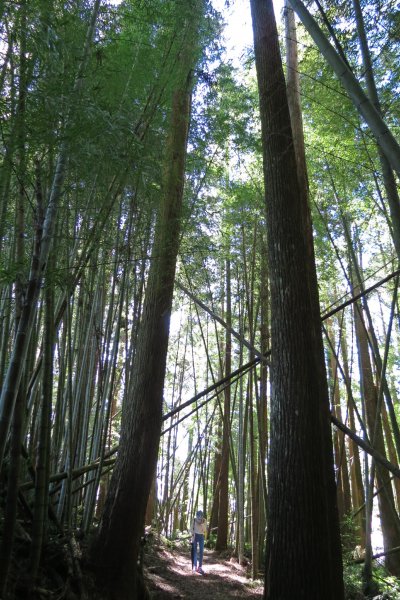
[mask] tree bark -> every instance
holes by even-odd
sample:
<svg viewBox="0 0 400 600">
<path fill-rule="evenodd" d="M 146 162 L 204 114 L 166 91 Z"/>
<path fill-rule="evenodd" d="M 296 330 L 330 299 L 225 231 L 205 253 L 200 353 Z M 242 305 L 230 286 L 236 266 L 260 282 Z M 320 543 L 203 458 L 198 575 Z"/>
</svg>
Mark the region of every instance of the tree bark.
<svg viewBox="0 0 400 600">
<path fill-rule="evenodd" d="M 272 2 L 268 0 L 251 0 L 255 52 L 261 115 L 265 188 L 267 200 L 268 250 L 271 286 L 272 353 L 271 358 L 271 435 L 268 472 L 269 490 L 265 598 L 269 600 L 290 600 L 294 598 L 312 600 L 339 600 L 344 597 L 339 526 L 337 513 L 328 394 L 319 313 L 319 305 L 312 245 L 308 225 L 310 218 L 304 190 L 300 190 L 284 79 Z M 290 564 L 295 568 L 283 569 L 282 564 Z"/>
</svg>

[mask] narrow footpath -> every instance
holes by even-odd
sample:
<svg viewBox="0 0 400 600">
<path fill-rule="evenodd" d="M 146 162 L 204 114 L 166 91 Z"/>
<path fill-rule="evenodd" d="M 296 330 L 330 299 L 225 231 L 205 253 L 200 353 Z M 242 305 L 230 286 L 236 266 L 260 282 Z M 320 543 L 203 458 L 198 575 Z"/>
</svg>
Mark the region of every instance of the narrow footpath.
<svg viewBox="0 0 400 600">
<path fill-rule="evenodd" d="M 220 554 L 210 550 L 205 549 L 203 562 L 204 576 L 194 572 L 191 567 L 190 550 L 179 548 L 172 549 L 153 542 L 146 548 L 144 563 L 144 579 L 153 599 L 197 599 L 220 600 L 228 598 L 239 598 L 253 600 L 262 598 L 263 592 L 263 581 L 253 581 L 246 576 L 246 568 L 239 565 L 234 559 L 222 558 Z"/>
</svg>

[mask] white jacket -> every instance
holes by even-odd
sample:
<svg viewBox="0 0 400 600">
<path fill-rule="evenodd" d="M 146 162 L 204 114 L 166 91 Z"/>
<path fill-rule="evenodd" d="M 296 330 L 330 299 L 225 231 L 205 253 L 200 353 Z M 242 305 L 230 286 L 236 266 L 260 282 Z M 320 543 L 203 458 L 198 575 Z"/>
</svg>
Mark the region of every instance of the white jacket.
<svg viewBox="0 0 400 600">
<path fill-rule="evenodd" d="M 192 531 L 193 536 L 197 533 L 205 536 L 207 531 L 207 525 L 206 521 L 203 517 L 201 518 L 195 518 L 193 522 Z"/>
</svg>

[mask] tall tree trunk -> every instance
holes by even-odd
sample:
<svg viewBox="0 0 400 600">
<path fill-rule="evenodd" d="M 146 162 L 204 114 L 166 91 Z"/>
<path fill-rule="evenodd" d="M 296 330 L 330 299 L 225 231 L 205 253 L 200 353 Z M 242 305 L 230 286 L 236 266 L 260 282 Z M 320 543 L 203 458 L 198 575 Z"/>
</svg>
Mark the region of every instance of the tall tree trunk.
<svg viewBox="0 0 400 600">
<path fill-rule="evenodd" d="M 369 435 L 372 446 L 386 458 L 386 452 L 380 414 L 377 414 L 377 391 L 374 383 L 365 326 L 360 306 L 355 305 L 355 325 L 359 351 L 361 386 L 363 391 L 365 403 Z M 400 546 L 400 522 L 396 512 L 390 475 L 385 469 L 377 464 L 376 469 L 376 477 L 378 488 L 384 486 L 378 497 L 381 524 L 385 551 Z M 398 577 L 400 573 L 400 557 L 398 553 L 386 555 L 385 562 L 386 566 L 390 573 Z"/>
<path fill-rule="evenodd" d="M 50 465 L 51 430 L 53 382 L 53 350 L 55 333 L 54 328 L 54 291 L 50 283 L 46 281 L 45 296 L 45 310 L 43 344 L 44 348 L 44 363 L 41 396 L 40 419 L 36 465 L 34 512 L 30 565 L 30 584 L 33 588 L 40 563 L 43 541 L 45 537 L 47 524 Z M 38 166 L 37 183 L 38 205 L 42 213 L 42 194 L 40 174 Z"/>
<path fill-rule="evenodd" d="M 259 568 L 259 550 L 258 546 L 259 538 L 259 497 L 257 485 L 258 467 L 259 461 L 257 460 L 258 454 L 256 444 L 254 426 L 254 404 L 253 399 L 254 395 L 253 386 L 254 388 L 253 372 L 251 371 L 248 376 L 249 415 L 249 463 L 250 469 L 249 473 L 250 485 L 250 500 L 251 522 L 251 535 L 252 557 L 252 578 L 257 579 Z"/>
<path fill-rule="evenodd" d="M 251 0 L 262 131 L 265 188 L 267 200 L 268 246 L 271 288 L 272 353 L 271 358 L 271 434 L 268 477 L 269 487 L 265 599 L 339 600 L 344 597 L 339 526 L 337 510 L 328 396 L 312 243 L 308 225 L 310 218 L 304 190 L 300 190 L 275 19 L 271 0 Z M 282 564 L 296 565 L 291 569 L 283 569 Z"/>
<path fill-rule="evenodd" d="M 180 528 L 182 532 L 189 527 L 189 514 L 188 510 L 189 492 L 189 477 L 190 469 L 187 469 L 184 478 L 182 497 L 181 510 L 181 517 Z M 193 433 L 190 429 L 188 436 L 188 443 L 187 456 L 190 457 L 192 452 L 193 442 Z"/>
<path fill-rule="evenodd" d="M 351 511 L 351 498 L 349 476 L 347 465 L 345 442 L 345 438 L 343 432 L 336 430 L 333 434 L 336 470 L 339 516 L 342 523 L 344 518 L 349 515 Z M 328 351 L 329 359 L 329 369 L 331 381 L 331 403 L 334 415 L 342 422 L 340 391 L 339 387 L 338 372 L 338 358 L 335 352 L 333 350 Z M 329 322 L 326 327 L 333 347 L 334 339 L 333 330 Z"/>
<path fill-rule="evenodd" d="M 198 26 L 203 10 L 203 0 L 194 0 L 190 3 L 191 15 L 184 8 L 185 22 L 184 38 L 179 57 L 179 71 L 173 95 L 171 122 L 166 149 L 163 196 L 158 215 L 148 282 L 143 307 L 143 313 L 137 336 L 137 343 L 130 383 L 130 396 L 123 406 L 119 452 L 113 475 L 99 532 L 92 549 L 95 559 L 99 583 L 105 588 L 111 597 L 117 597 L 121 600 L 132 597 L 137 584 L 136 565 L 140 537 L 143 530 L 146 506 L 156 465 L 161 428 L 164 380 L 169 332 L 169 326 L 177 256 L 179 246 L 187 138 L 190 116 L 191 94 L 193 85 L 192 72 L 196 59 Z"/>
<path fill-rule="evenodd" d="M 219 506 L 218 527 L 216 545 L 216 550 L 223 550 L 227 548 L 228 534 L 229 486 L 229 454 L 230 450 L 229 446 L 230 432 L 230 414 L 231 396 L 230 386 L 226 386 L 224 393 L 223 425 L 222 440 L 222 448 L 220 478 L 219 497 Z M 231 284 L 230 261 L 228 258 L 226 261 L 226 321 L 227 325 L 225 341 L 225 376 L 231 375 L 231 354 L 232 350 L 231 331 L 232 320 L 231 309 Z"/>
<path fill-rule="evenodd" d="M 237 518 L 236 522 L 237 532 L 237 540 L 238 558 L 239 564 L 243 565 L 244 559 L 244 523 L 245 475 L 245 462 L 243 434 L 244 417 L 243 402 L 243 378 L 240 378 L 239 385 L 238 432 L 238 455 L 237 459 L 238 469 L 238 486 L 237 511 Z"/>
<path fill-rule="evenodd" d="M 345 513 L 344 502 L 344 496 L 342 484 L 340 464 L 341 464 L 341 456 L 339 438 L 339 433 L 336 429 L 333 434 L 333 442 L 335 462 L 336 474 L 337 500 L 339 517 L 340 522 L 343 522 Z M 334 357 L 332 351 L 328 351 L 328 370 L 330 378 L 331 396 L 331 403 L 333 407 L 333 411 L 336 416 L 336 402 L 340 401 L 338 393 L 338 388 L 337 381 L 335 377 L 334 362 Z"/>
<path fill-rule="evenodd" d="M 260 502 L 259 545 L 259 563 L 261 563 L 264 552 L 266 520 L 267 498 L 266 463 L 268 452 L 268 392 L 267 388 L 268 384 L 268 364 L 266 360 L 262 360 L 260 364 L 260 385 L 258 411 L 259 439 L 259 450 L 260 466 L 259 470 Z M 260 297 L 260 313 L 261 317 L 260 332 L 261 355 L 265 355 L 270 349 L 269 328 L 269 318 L 268 314 L 269 304 L 268 276 L 267 257 L 267 249 L 265 235 L 260 235 L 261 243 L 261 274 Z"/>
<path fill-rule="evenodd" d="M 382 404 L 382 421 L 389 458 L 390 462 L 394 465 L 398 466 L 398 460 L 395 447 L 393 440 L 393 435 L 391 430 L 388 416 L 386 408 L 384 404 Z M 393 480 L 394 488 L 396 496 L 396 501 L 397 511 L 399 514 L 400 500 L 400 481 L 396 476 Z"/>
<path fill-rule="evenodd" d="M 364 504 L 365 500 L 359 449 L 354 440 L 349 438 L 349 453 L 350 473 L 352 500 L 353 508 L 357 510 Z M 347 394 L 347 403 L 350 429 L 354 432 L 356 428 L 354 412 L 353 400 L 349 393 L 351 389 L 350 370 L 349 365 L 346 333 L 344 321 L 341 328 L 341 349 L 343 360 L 343 372 L 345 379 Z M 365 511 L 358 511 L 355 520 L 359 535 L 359 541 L 362 548 L 365 548 Z"/>
<path fill-rule="evenodd" d="M 220 444 L 220 440 L 222 439 L 222 429 L 220 419 L 218 419 L 216 438 L 217 442 L 215 446 L 214 456 L 213 473 L 212 500 L 209 522 L 209 534 L 218 531 L 218 523 L 220 499 L 219 489 L 220 485 L 220 478 L 222 455 Z"/>
</svg>

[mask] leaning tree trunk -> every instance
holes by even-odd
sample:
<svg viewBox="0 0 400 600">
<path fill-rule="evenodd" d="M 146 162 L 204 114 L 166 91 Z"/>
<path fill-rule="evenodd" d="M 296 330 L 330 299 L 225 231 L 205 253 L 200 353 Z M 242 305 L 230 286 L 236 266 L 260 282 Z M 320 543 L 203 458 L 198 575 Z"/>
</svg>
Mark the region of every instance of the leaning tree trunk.
<svg viewBox="0 0 400 600">
<path fill-rule="evenodd" d="M 98 535 L 92 549 L 97 571 L 98 581 L 109 596 L 121 600 L 134 597 L 137 580 L 135 567 L 144 523 L 146 506 L 156 466 L 161 428 L 163 393 L 171 309 L 180 231 L 187 138 L 190 114 L 192 83 L 192 70 L 195 63 L 196 34 L 203 5 L 202 0 L 192 0 L 190 20 L 187 11 L 185 38 L 179 57 L 179 69 L 173 97 L 170 132 L 167 141 L 163 197 L 157 220 L 152 257 L 142 316 L 137 336 L 137 343 L 130 383 L 129 399 L 123 405 L 119 451 Z"/>
<path fill-rule="evenodd" d="M 349 67 L 331 45 L 316 21 L 301 0 L 289 0 L 291 5 L 298 15 L 308 32 L 346 90 L 355 107 L 367 123 L 376 139 L 377 142 L 395 171 L 400 177 L 400 147 L 396 139 L 382 118 L 379 112 L 363 90 Z"/>
<path fill-rule="evenodd" d="M 384 185 L 388 202 L 393 229 L 393 240 L 398 258 L 400 259 L 400 200 L 395 178 L 389 161 L 379 145 L 378 147 Z M 375 82 L 373 66 L 366 35 L 362 11 L 359 0 L 352 0 L 356 18 L 356 22 L 365 76 L 368 95 L 380 115 L 382 114 L 379 98 Z"/>
<path fill-rule="evenodd" d="M 308 195 L 308 181 L 306 161 L 302 114 L 300 98 L 300 84 L 298 58 L 298 48 L 297 35 L 294 11 L 288 3 L 288 0 L 285 0 L 285 24 L 286 46 L 286 89 L 292 129 L 294 147 L 295 151 L 298 177 L 299 180 L 300 192 Z"/>
<path fill-rule="evenodd" d="M 276 24 L 271 0 L 251 0 L 255 52 L 261 115 L 265 185 L 267 198 L 268 247 L 271 287 L 272 354 L 271 359 L 271 434 L 268 477 L 269 489 L 265 595 L 267 599 L 339 600 L 344 597 L 339 526 L 337 511 L 328 394 L 320 323 L 318 294 L 309 228 L 309 209 L 304 200 L 307 196 L 300 190 Z"/>
</svg>

